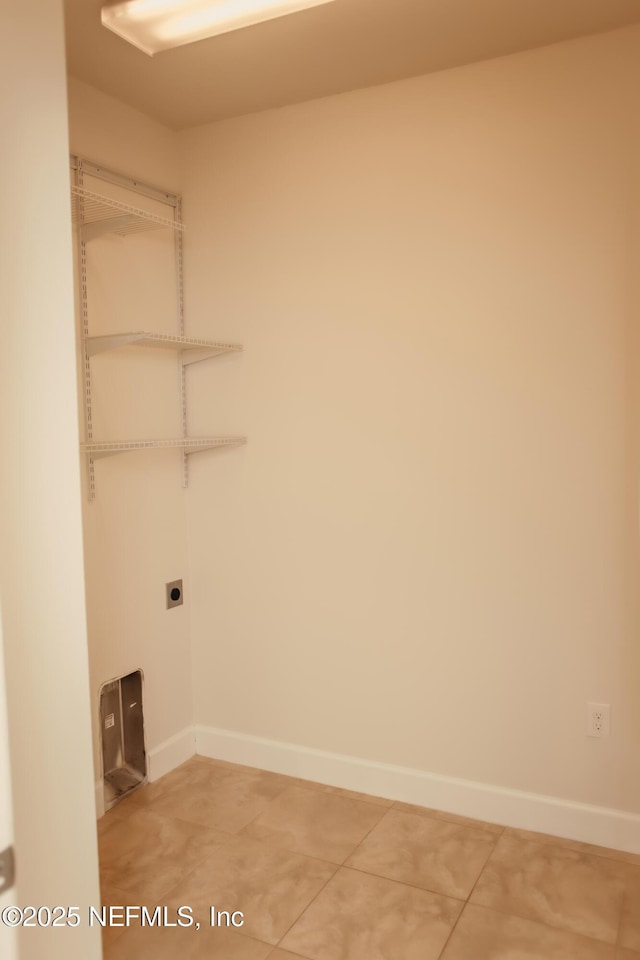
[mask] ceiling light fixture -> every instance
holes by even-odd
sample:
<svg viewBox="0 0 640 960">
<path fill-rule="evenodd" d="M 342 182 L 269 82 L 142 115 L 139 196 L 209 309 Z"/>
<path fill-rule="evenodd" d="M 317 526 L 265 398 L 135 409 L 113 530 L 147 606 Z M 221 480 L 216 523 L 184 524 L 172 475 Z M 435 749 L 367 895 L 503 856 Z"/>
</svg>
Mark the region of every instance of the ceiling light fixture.
<svg viewBox="0 0 640 960">
<path fill-rule="evenodd" d="M 333 0 L 126 0 L 103 6 L 101 12 L 102 24 L 149 55 L 186 44 L 283 16 L 326 3 Z"/>
</svg>

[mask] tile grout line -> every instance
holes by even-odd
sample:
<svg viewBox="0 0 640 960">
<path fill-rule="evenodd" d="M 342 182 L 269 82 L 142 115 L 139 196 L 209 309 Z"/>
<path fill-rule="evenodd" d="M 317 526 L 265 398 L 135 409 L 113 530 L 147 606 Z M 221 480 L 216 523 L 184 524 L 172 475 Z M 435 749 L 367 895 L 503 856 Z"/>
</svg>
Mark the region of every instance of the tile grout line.
<svg viewBox="0 0 640 960">
<path fill-rule="evenodd" d="M 429 894 L 464 904 L 467 902 L 464 898 L 445 893 L 441 891 L 425 887 L 419 886 L 406 880 L 401 880 L 380 874 L 373 873 L 360 867 L 357 867 L 345 864 L 342 864 L 338 867 L 347 870 L 390 883 L 408 887 L 413 890 L 420 892 Z"/>
<path fill-rule="evenodd" d="M 362 801 L 357 801 L 352 798 L 342 797 L 332 794 L 299 786 L 298 784 L 291 784 L 285 788 L 283 792 L 275 797 L 251 820 L 241 828 L 235 836 L 239 836 L 250 826 L 264 814 L 270 805 L 282 797 L 287 790 L 295 788 L 302 789 L 314 794 L 319 793 L 339 799 L 357 803 Z M 342 866 L 347 858 L 351 856 L 357 847 L 340 862 L 333 861 L 326 858 L 301 852 L 301 851 L 286 847 L 280 847 L 266 839 L 258 838 L 249 835 L 244 838 L 247 839 L 256 840 L 269 846 L 276 849 L 281 849 L 293 854 L 307 857 L 333 865 Z M 368 806 L 372 806 L 384 811 L 379 817 L 375 824 L 371 827 L 366 836 L 379 824 L 391 807 L 387 808 L 377 804 L 368 804 Z"/>
<path fill-rule="evenodd" d="M 243 838 L 272 850 L 279 850 L 293 855 L 315 860 L 333 868 L 333 872 L 313 898 L 295 919 L 275 945 L 238 931 L 238 935 L 272 948 L 272 952 L 268 956 L 278 949 L 283 938 L 311 905 L 337 873 L 342 864 L 302 854 L 297 851 L 292 851 L 285 848 L 279 848 L 265 841 L 250 837 Z M 242 830 L 260 816 L 260 813 L 234 834 L 223 831 L 217 831 L 225 834 L 225 838 L 210 854 L 206 854 L 199 860 L 197 864 L 175 883 L 170 888 L 166 893 L 155 899 L 169 899 L 172 892 L 188 881 L 191 876 L 206 862 L 221 849 L 235 839 L 239 839 Z M 140 812 L 149 812 L 166 820 L 173 820 L 193 826 L 197 826 L 204 830 L 213 830 L 218 828 L 208 828 L 202 824 L 197 824 L 192 821 L 187 821 L 177 817 L 168 817 L 167 815 L 158 813 L 153 810 L 153 805 L 151 802 L 148 807 L 144 807 Z M 294 784 L 285 786 L 282 792 L 269 801 L 265 809 Z M 378 820 L 371 828 L 373 830 L 384 814 Z"/>
<path fill-rule="evenodd" d="M 371 806 L 377 806 L 381 811 L 379 818 L 370 828 L 362 839 L 344 859 L 339 863 L 315 856 L 311 856 L 300 851 L 287 848 L 280 848 L 276 845 L 271 844 L 268 840 L 263 840 L 252 837 L 246 838 L 272 849 L 280 849 L 292 854 L 316 860 L 335 868 L 327 883 L 335 876 L 339 869 L 344 868 L 377 879 L 400 884 L 414 890 L 431 894 L 464 904 L 468 901 L 460 897 L 434 889 L 418 885 L 409 881 L 390 877 L 358 867 L 346 865 L 346 861 L 352 857 L 375 829 L 379 826 L 387 815 L 392 811 L 402 815 L 403 811 L 395 809 L 395 806 L 383 807 L 379 804 L 371 804 Z M 203 824 L 197 824 L 193 821 L 188 821 L 178 817 L 171 817 L 154 811 L 152 802 L 148 807 L 143 808 L 140 812 L 152 813 L 164 819 L 177 821 L 206 830 L 208 829 L 225 834 L 225 838 L 217 845 L 211 856 L 234 839 L 241 837 L 243 830 L 261 816 L 268 806 L 280 797 L 292 786 L 300 786 L 297 784 L 291 784 L 269 802 L 265 808 L 250 821 L 234 834 L 224 831 L 219 831 L 215 828 L 208 828 Z M 167 891 L 166 897 L 172 892 L 174 888 L 187 881 L 193 872 L 209 859 L 208 853 L 189 871 Z M 438 819 L 428 815 L 422 819 L 433 819 L 441 823 L 446 823 L 464 829 L 473 829 L 464 824 Z M 325 884 L 312 900 L 292 923 L 283 936 L 287 935 L 291 928 L 311 905 L 327 884 Z M 492 833 L 494 848 L 506 828 L 502 828 L 500 834 Z M 338 797 L 352 802 L 353 798 Z M 487 863 L 492 854 L 493 849 L 487 859 Z M 310 792 L 320 792 L 311 789 Z M 482 869 L 481 874 L 484 870 L 486 862 Z M 278 943 L 282 941 L 282 937 Z"/>
<path fill-rule="evenodd" d="M 341 865 L 332 864 L 335 868 L 334 872 L 328 877 L 326 881 L 309 902 L 292 922 L 273 947 L 273 950 L 279 949 L 283 949 L 282 944 L 284 940 L 298 921 L 302 918 L 307 911 L 317 899 L 327 886 L 335 877 L 341 868 Z"/>
<path fill-rule="evenodd" d="M 503 836 L 506 828 L 503 827 L 502 831 L 496 835 L 496 839 L 492 850 L 491 850 L 470 891 L 455 922 L 439 955 L 439 960 L 442 960 L 450 942 L 465 911 L 475 890 L 477 885 L 497 847 L 500 840 Z"/>
<path fill-rule="evenodd" d="M 623 948 L 620 942 L 622 927 L 625 911 L 627 893 L 625 884 L 622 897 L 622 901 L 620 909 L 620 914 L 616 932 L 616 938 L 614 944 L 614 948 L 617 956 L 619 950 Z"/>
<path fill-rule="evenodd" d="M 563 927 L 551 925 L 543 920 L 534 918 L 517 913 L 511 913 L 497 906 L 489 906 L 485 904 L 468 902 L 465 906 L 468 905 L 492 913 L 496 913 L 503 917 L 519 920 L 544 928 L 557 934 L 561 934 L 572 937 L 576 937 L 589 943 L 612 948 L 613 950 L 628 949 L 623 947 L 615 941 L 608 941 L 589 936 L 581 932 Z"/>
<path fill-rule="evenodd" d="M 244 824 L 234 833 L 184 817 L 165 814 L 161 812 L 153 810 L 153 800 L 148 806 L 142 807 L 141 811 L 154 812 L 156 816 L 169 817 L 200 828 L 224 833 L 231 837 L 239 835 L 247 826 L 255 821 L 269 805 L 282 796 L 291 785 L 284 785 L 281 791 L 267 801 L 264 807 L 257 814 Z M 223 781 L 204 791 L 208 798 L 212 798 L 216 791 L 230 785 L 236 786 L 242 784 L 245 777 L 247 781 L 256 780 L 255 773 L 265 773 L 270 776 L 277 777 L 282 775 L 272 774 L 268 771 L 263 771 L 258 768 L 243 767 L 244 774 L 235 782 Z M 199 787 L 195 784 L 190 786 Z M 211 761 L 213 765 L 216 761 Z"/>
<path fill-rule="evenodd" d="M 315 793 L 324 793 L 344 799 L 364 803 L 384 809 L 389 809 L 397 802 L 389 798 L 379 797 L 323 783 L 319 781 L 307 780 L 303 778 L 254 767 L 234 763 L 230 761 L 222 761 L 197 754 L 198 762 L 207 762 L 213 764 L 221 764 L 238 767 L 244 770 L 265 773 L 275 777 L 284 778 L 290 781 L 287 788 L 294 787 L 309 790 Z M 358 794 L 358 796 L 345 796 L 340 791 L 345 793 Z"/>
<path fill-rule="evenodd" d="M 469 829 L 481 830 L 487 833 L 491 833 L 500 838 L 507 828 L 501 824 L 478 820 L 453 813 L 449 814 L 445 811 L 436 810 L 416 804 L 406 803 L 402 801 L 393 801 L 392 808 L 398 813 L 408 815 L 419 816 L 426 819 L 432 819 Z M 413 810 L 401 809 L 404 807 L 413 807 Z"/>
<path fill-rule="evenodd" d="M 616 952 L 624 948 L 620 943 L 620 937 L 624 915 L 624 908 L 626 893 L 626 883 L 625 883 L 615 937 L 613 941 L 603 940 L 569 928 L 565 926 L 554 925 L 542 919 L 527 916 L 523 913 L 510 912 L 494 905 L 489 905 L 477 902 L 473 905 L 483 909 L 493 911 L 504 916 L 513 917 L 542 926 L 550 930 L 569 935 L 581 937 L 591 943 L 603 944 L 612 947 Z M 613 859 L 600 854 L 589 853 L 556 843 L 552 839 L 538 840 L 524 839 L 507 832 L 513 829 L 505 827 L 500 838 L 513 839 L 521 843 L 536 843 L 541 846 L 550 847 L 568 852 L 587 859 L 604 860 L 618 868 L 639 869 L 636 865 L 624 860 Z M 474 890 L 496 849 L 497 845 L 492 852 L 474 886 Z"/>
<path fill-rule="evenodd" d="M 407 804 L 429 812 L 414 814 L 464 827 L 492 832 L 499 838 L 503 836 L 506 831 L 515 831 L 514 838 L 543 845 L 557 846 L 585 856 L 592 856 L 607 860 L 614 863 L 625 863 L 631 866 L 640 866 L 639 864 L 624 857 L 625 851 L 613 851 L 624 855 L 620 857 L 614 857 L 603 851 L 607 848 L 599 848 L 595 845 L 574 841 L 569 838 L 540 834 L 518 828 L 492 824 L 487 827 L 488 821 L 475 820 L 474 818 L 451 814 L 451 817 L 459 817 L 463 822 L 449 818 L 446 811 L 438 811 L 416 804 Z M 259 768 L 195 754 L 152 784 L 148 783 L 144 786 L 155 786 L 177 770 L 194 760 L 199 764 L 234 768 L 246 772 L 247 776 L 257 773 L 263 773 L 275 777 L 281 777 L 291 781 L 286 789 L 295 786 L 315 792 L 328 792 L 346 789 L 335 787 L 315 781 L 308 780 Z M 407 802 L 385 798 L 378 799 L 389 801 L 384 804 L 365 799 L 360 800 L 353 797 L 343 797 L 338 793 L 333 793 L 342 799 L 353 800 L 382 808 L 387 812 L 391 809 L 395 809 L 399 813 L 408 812 L 397 808 Z M 591 847 L 595 846 L 594 850 L 582 850 L 566 844 L 575 844 Z M 518 837 L 517 833 L 533 833 L 532 837 Z M 113 814 L 123 820 L 132 814 Z M 501 827 L 500 831 L 489 829 L 493 827 Z M 361 793 L 361 797 L 374 796 Z M 111 810 L 118 810 L 118 803 Z M 146 807 L 139 807 L 141 812 Z M 353 793 L 358 791 L 349 791 Z"/>
<path fill-rule="evenodd" d="M 311 793 L 326 793 L 326 795 L 335 797 L 352 802 L 366 802 L 355 799 L 351 797 L 343 797 L 338 794 L 334 794 L 328 791 L 305 786 L 306 781 L 301 782 L 296 778 L 289 777 L 288 775 L 274 773 L 251 767 L 243 767 L 248 773 L 249 778 L 250 776 L 249 770 L 258 773 L 264 773 L 277 778 L 284 778 L 290 782 L 285 784 L 282 790 L 269 800 L 265 806 L 233 835 L 238 836 L 247 828 L 262 816 L 270 806 L 283 796 L 288 790 L 296 788 L 305 790 Z M 392 808 L 375 803 L 367 802 L 368 805 L 386 810 Z M 300 851 L 289 851 L 297 854 Z M 318 783 L 318 787 L 325 786 Z M 315 857 L 312 859 L 324 859 Z M 312 780 L 307 783 L 314 783 Z M 215 760 L 210 761 L 215 764 Z"/>
<path fill-rule="evenodd" d="M 450 942 L 454 934 L 460 920 L 466 908 L 468 901 L 465 901 L 463 904 L 459 914 L 455 921 L 443 946 L 441 951 L 438 955 L 438 960 L 442 960 Z"/>
<path fill-rule="evenodd" d="M 357 843 L 352 851 L 343 859 L 341 866 L 345 866 L 347 861 L 353 857 L 375 829 L 381 825 L 385 819 L 394 808 L 390 807 L 382 814 L 374 825 L 370 828 L 362 839 Z M 360 872 L 366 872 L 365 870 Z"/>
<path fill-rule="evenodd" d="M 305 908 L 292 923 L 273 950 L 282 948 L 282 943 L 295 924 L 299 921 L 341 869 L 350 870 L 376 879 L 398 884 L 423 893 L 427 893 L 462 904 L 462 908 L 458 917 L 445 944 L 445 948 L 461 916 L 468 901 L 442 892 L 419 886 L 403 880 L 399 880 L 367 871 L 358 867 L 347 865 L 346 861 L 352 857 L 375 829 L 379 826 L 387 815 L 395 807 L 391 806 L 385 812 L 341 863 L 336 865 L 336 870 Z M 476 881 L 477 882 L 504 831 L 503 827 L 500 834 L 495 834 L 494 848 L 490 852 Z M 464 824 L 453 824 L 465 828 Z M 469 897 L 475 888 L 475 883 L 469 895 Z M 395 810 L 396 814 L 403 812 Z"/>
<path fill-rule="evenodd" d="M 270 805 L 283 796 L 290 787 L 287 784 L 282 791 L 278 793 L 266 803 L 264 807 L 253 817 L 238 830 L 234 836 L 238 836 L 252 824 L 268 809 Z"/>
<path fill-rule="evenodd" d="M 403 811 L 395 810 L 393 806 L 379 820 L 341 865 L 345 868 L 394 883 L 399 883 L 417 890 L 429 893 L 459 902 L 466 903 L 472 894 L 494 851 L 506 828 L 503 827 L 499 833 L 484 831 L 492 836 L 492 847 L 467 898 L 458 897 L 454 895 L 419 885 L 406 880 L 401 880 L 381 874 L 375 873 L 360 866 L 354 866 L 345 862 L 352 858 L 374 829 L 380 825 L 388 813 L 393 812 L 405 815 Z M 469 829 L 466 825 L 454 823 L 450 821 L 435 820 L 439 823 L 444 823 L 464 829 Z M 421 819 L 437 819 L 429 817 L 421 817 Z"/>
<path fill-rule="evenodd" d="M 389 798 L 381 798 L 373 799 L 374 795 L 370 795 L 354 791 L 350 791 L 346 788 L 335 787 L 329 784 L 323 784 L 318 781 L 311 781 L 300 778 L 290 778 L 296 781 L 293 785 L 309 790 L 316 793 L 320 793 L 359 803 L 366 803 L 371 806 L 386 810 L 391 808 L 395 802 Z M 345 796 L 346 793 L 357 794 L 357 796 Z"/>
<path fill-rule="evenodd" d="M 221 834 L 225 836 L 210 854 L 203 854 L 191 868 L 164 893 L 152 899 L 156 900 L 167 899 L 173 890 L 183 883 L 216 852 L 225 846 L 239 835 L 224 831 L 193 821 L 160 812 L 154 809 L 154 800 L 135 809 L 125 817 L 120 819 L 120 823 L 125 824 L 134 816 L 138 814 L 150 814 L 168 822 L 172 821 L 202 830 Z M 162 799 L 163 793 L 155 799 Z"/>
<path fill-rule="evenodd" d="M 296 924 L 310 908 L 327 886 L 335 877 L 340 869 L 349 869 L 344 866 L 346 860 L 355 853 L 358 848 L 367 838 L 376 827 L 380 824 L 391 808 L 388 808 L 375 823 L 370 828 L 362 839 L 347 856 L 341 863 L 337 864 L 335 870 L 322 887 L 287 929 L 276 945 L 275 949 L 280 948 L 284 940 Z"/>
<path fill-rule="evenodd" d="M 226 834 L 225 838 L 215 849 L 210 855 L 206 855 L 190 870 L 174 884 L 170 888 L 167 892 L 157 897 L 151 899 L 159 901 L 163 900 L 166 902 L 170 898 L 170 894 L 188 880 L 197 869 L 219 850 L 233 840 L 238 838 L 238 834 Z M 239 930 L 234 930 L 233 933 L 237 936 L 260 944 L 267 947 L 271 947 L 271 953 L 267 956 L 266 960 L 271 956 L 274 951 L 278 949 L 278 944 L 275 945 Z M 336 865 L 327 861 L 320 861 L 334 867 Z M 177 820 L 180 818 L 167 818 L 159 814 L 154 814 L 157 816 L 162 816 L 166 819 L 173 819 Z M 126 931 L 122 929 L 120 936 L 124 935 Z M 194 825 L 187 821 L 180 821 L 190 825 Z M 254 841 L 262 845 L 267 846 L 260 841 Z M 149 812 L 154 812 L 149 808 L 144 808 Z M 336 874 L 334 872 L 327 882 Z M 336 868 L 336 873 L 339 868 L 339 864 Z M 204 827 L 201 829 L 208 829 Z"/>
<path fill-rule="evenodd" d="M 475 890 L 497 849 L 500 841 L 503 839 L 506 828 L 504 828 L 500 835 L 497 835 L 496 840 L 492 849 L 477 877 L 475 882 L 472 887 L 466 900 L 466 903 L 470 903 L 471 899 Z"/>
<path fill-rule="evenodd" d="M 545 834 L 536 834 L 535 832 L 512 827 L 503 827 L 503 833 L 509 831 L 507 837 L 523 843 L 534 843 L 544 846 L 556 847 L 582 856 L 603 859 L 611 863 L 620 864 L 640 869 L 640 862 L 628 859 L 627 856 L 635 857 L 640 855 L 611 849 L 622 856 L 615 857 L 599 851 L 608 849 L 580 841 L 575 841 L 565 837 L 556 837 Z M 595 847 L 595 849 L 581 849 L 581 847 Z M 520 836 L 520 834 L 532 834 L 529 836 Z"/>
<path fill-rule="evenodd" d="M 465 829 L 480 830 L 491 835 L 492 847 L 467 897 L 461 898 L 356 867 L 346 865 L 348 860 L 355 856 L 362 846 L 391 811 L 403 815 L 410 812 L 401 810 L 402 801 L 391 801 L 385 804 L 364 800 L 360 797 L 344 796 L 337 792 L 340 788 L 333 788 L 315 781 L 306 781 L 254 767 L 243 766 L 247 781 L 256 780 L 256 774 L 265 774 L 270 777 L 282 778 L 285 782 L 281 790 L 268 800 L 262 810 L 236 831 L 230 832 L 170 814 L 155 810 L 155 802 L 161 803 L 164 797 L 173 791 L 160 788 L 159 795 L 147 805 L 131 804 L 131 808 L 121 813 L 116 807 L 104 832 L 108 835 L 112 828 L 119 830 L 138 814 L 150 814 L 164 820 L 220 835 L 224 837 L 210 853 L 203 854 L 191 868 L 162 896 L 152 900 L 168 899 L 170 894 L 189 879 L 193 874 L 233 840 L 248 839 L 263 846 L 326 864 L 332 868 L 332 873 L 275 944 L 271 944 L 246 934 L 239 934 L 272 950 L 266 957 L 270 957 L 279 949 L 284 950 L 283 941 L 334 879 L 340 869 L 346 869 L 381 880 L 401 885 L 460 903 L 461 909 L 438 956 L 442 960 L 467 906 L 472 905 L 505 917 L 519 918 L 560 934 L 578 936 L 588 942 L 608 946 L 615 951 L 622 948 L 620 942 L 624 913 L 625 893 L 623 897 L 614 941 L 597 939 L 568 928 L 550 925 L 543 920 L 479 903 L 472 904 L 471 900 L 501 841 L 513 835 L 514 828 L 502 827 L 498 830 L 499 825 L 489 825 L 495 829 L 488 829 L 485 821 L 476 821 L 471 818 L 462 818 L 463 822 L 442 816 L 430 808 L 414 806 L 422 812 L 414 812 L 414 816 Z M 367 832 L 346 857 L 339 863 L 313 856 L 253 837 L 243 836 L 243 832 L 257 820 L 289 790 L 297 788 L 307 793 L 320 794 L 349 802 L 366 803 L 368 807 L 378 807 L 379 815 Z M 631 872 L 638 867 L 627 860 L 610 856 L 603 852 L 575 849 L 567 838 L 557 838 L 541 835 L 521 839 L 542 846 L 553 847 L 596 860 L 604 860 L 622 870 L 627 866 Z M 208 796 L 215 794 L 217 788 L 202 791 Z M 217 762 L 211 758 L 202 758 L 214 767 Z M 246 778 L 241 777 L 238 785 Z"/>
<path fill-rule="evenodd" d="M 293 927 L 302 917 L 320 895 L 326 887 L 337 874 L 340 869 L 344 867 L 346 860 L 352 857 L 369 836 L 384 819 L 390 811 L 394 809 L 395 803 L 390 805 L 372 804 L 367 805 L 379 807 L 380 814 L 365 835 L 343 859 L 339 864 L 313 857 L 335 868 L 327 880 L 308 904 L 292 922 L 283 935 L 273 947 L 273 952 L 279 948 L 284 939 Z M 285 793 L 289 789 L 296 787 L 311 793 L 324 793 L 325 791 L 317 790 L 312 787 L 304 787 L 301 783 L 291 782 L 284 785 L 282 790 L 269 800 L 262 810 L 235 833 L 229 833 L 225 831 L 219 831 L 215 827 L 215 831 L 224 835 L 224 839 L 216 847 L 212 854 L 224 847 L 232 840 L 239 837 L 243 830 L 260 817 L 265 810 Z M 149 805 L 132 812 L 150 813 L 165 821 L 183 823 L 191 827 L 214 831 L 214 828 L 208 827 L 180 817 L 172 816 L 155 811 L 153 801 Z M 205 863 L 210 859 L 209 854 L 205 854 L 193 865 L 192 869 L 188 871 L 165 892 L 155 899 L 169 899 L 172 892 L 184 883 L 188 882 L 189 878 Z M 343 797 L 326 790 L 327 796 L 333 796 L 339 799 L 350 801 L 355 801 L 353 797 Z M 355 871 L 381 879 L 390 879 L 374 874 L 367 874 L 367 871 L 359 871 Z M 295 855 L 307 856 L 297 851 L 286 851 Z M 410 884 L 403 884 L 417 890 L 424 889 Z M 251 773 L 247 770 L 248 778 L 252 780 Z M 264 846 L 273 846 L 266 841 Z M 258 768 L 251 768 L 258 772 Z M 262 841 L 257 841 L 262 845 Z M 261 943 L 264 941 L 256 941 Z M 435 891 L 432 892 L 437 895 Z"/>
</svg>

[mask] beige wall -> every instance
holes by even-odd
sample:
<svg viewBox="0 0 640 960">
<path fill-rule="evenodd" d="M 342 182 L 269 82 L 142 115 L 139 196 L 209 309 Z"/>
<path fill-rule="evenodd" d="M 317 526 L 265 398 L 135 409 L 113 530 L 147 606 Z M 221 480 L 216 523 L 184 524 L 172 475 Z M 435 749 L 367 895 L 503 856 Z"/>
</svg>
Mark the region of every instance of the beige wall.
<svg viewBox="0 0 640 960">
<path fill-rule="evenodd" d="M 83 498 L 92 702 L 95 736 L 96 778 L 100 762 L 97 742 L 98 690 L 103 681 L 141 667 L 145 672 L 145 713 L 147 748 L 151 751 L 192 724 L 191 668 L 189 646 L 189 591 L 185 515 L 185 494 L 181 486 L 181 460 L 176 450 L 121 456 L 96 463 L 96 499 L 90 503 Z M 108 236 L 88 244 L 89 327 L 92 334 L 146 330 L 176 333 L 173 238 L 166 231 L 124 239 Z M 179 436 L 181 426 L 176 355 L 162 351 L 123 350 L 92 359 L 94 439 L 128 439 Z M 165 189 L 179 191 L 180 183 L 176 136 L 161 125 L 80 82 L 71 79 L 69 93 L 71 150 L 86 158 Z M 165 608 L 164 583 L 184 577 L 188 604 L 169 612 Z M 115 192 L 102 182 L 86 180 L 86 186 L 107 194 Z M 126 200 L 151 209 L 154 203 L 127 195 Z M 168 215 L 167 207 L 156 211 Z"/>
<path fill-rule="evenodd" d="M 2 348 L 0 352 L 0 575 L 14 801 L 17 886 L 12 899 L 22 905 L 73 905 L 82 909 L 81 928 L 20 930 L 19 960 L 97 960 L 101 955 L 99 929 L 88 929 L 87 906 L 99 903 L 89 711 L 85 607 L 82 554 L 72 270 L 62 3 L 45 0 L 26 0 L 4 12 L 0 41 L 0 105 L 3 140 L 0 163 L 4 187 L 0 266 L 2 297 Z"/>
<path fill-rule="evenodd" d="M 189 494 L 194 692 L 196 722 L 344 754 L 640 812 L 637 635 L 634 631 L 637 479 L 632 470 L 637 423 L 630 384 L 637 249 L 637 91 L 640 78 L 640 30 L 634 28 L 478 65 L 187 131 L 183 136 L 188 318 L 192 335 L 218 334 L 245 342 L 246 356 L 192 371 L 193 431 L 247 431 L 249 446 L 195 462 Z M 612 703 L 612 736 L 604 741 L 586 738 L 585 704 L 589 699 Z"/>
</svg>

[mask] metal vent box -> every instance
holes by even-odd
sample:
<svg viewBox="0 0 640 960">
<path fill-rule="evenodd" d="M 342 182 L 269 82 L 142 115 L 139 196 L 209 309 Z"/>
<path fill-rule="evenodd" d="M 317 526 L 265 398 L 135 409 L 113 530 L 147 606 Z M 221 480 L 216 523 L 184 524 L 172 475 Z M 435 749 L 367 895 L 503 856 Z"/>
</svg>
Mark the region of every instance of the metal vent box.
<svg viewBox="0 0 640 960">
<path fill-rule="evenodd" d="M 124 676 L 104 683 L 100 690 L 100 717 L 105 810 L 109 808 L 147 780 L 147 760 L 145 748 L 143 702 L 143 675 L 141 669 Z"/>
</svg>

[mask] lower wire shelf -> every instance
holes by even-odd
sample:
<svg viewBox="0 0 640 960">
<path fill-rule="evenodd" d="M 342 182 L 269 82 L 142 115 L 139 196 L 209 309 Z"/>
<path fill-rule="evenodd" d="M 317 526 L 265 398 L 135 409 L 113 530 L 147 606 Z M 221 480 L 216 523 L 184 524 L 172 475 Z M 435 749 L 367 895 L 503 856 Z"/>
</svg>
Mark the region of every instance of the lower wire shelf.
<svg viewBox="0 0 640 960">
<path fill-rule="evenodd" d="M 94 460 L 111 456 L 145 450 L 170 449 L 178 449 L 187 454 L 196 453 L 227 446 L 238 446 L 246 443 L 248 438 L 240 436 L 218 436 L 206 438 L 150 439 L 100 442 L 92 441 L 80 444 L 81 452 L 89 456 Z"/>
</svg>

